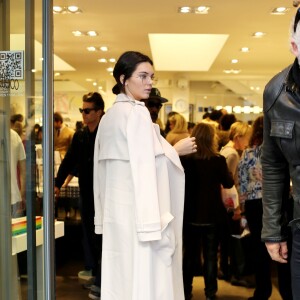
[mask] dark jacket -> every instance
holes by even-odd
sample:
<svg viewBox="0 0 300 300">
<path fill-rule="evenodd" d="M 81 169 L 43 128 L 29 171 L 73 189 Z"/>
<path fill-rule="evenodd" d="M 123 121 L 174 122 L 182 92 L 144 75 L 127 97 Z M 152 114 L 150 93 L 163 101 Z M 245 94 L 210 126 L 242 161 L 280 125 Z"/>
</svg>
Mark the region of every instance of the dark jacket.
<svg viewBox="0 0 300 300">
<path fill-rule="evenodd" d="M 297 58 L 293 65 L 287 68 L 273 78 L 266 86 L 263 97 L 264 103 L 264 139 L 262 149 L 262 155 L 261 159 L 263 175 L 263 221 L 262 240 L 272 242 L 276 242 L 285 241 L 287 238 L 282 226 L 284 221 L 282 218 L 283 214 L 282 209 L 285 199 L 284 192 L 289 184 L 289 175 L 293 184 L 294 213 L 293 217 L 295 221 L 300 218 L 300 82 L 300 72 Z"/>
<path fill-rule="evenodd" d="M 231 173 L 228 170 L 225 157 L 221 156 L 222 155 L 215 156 L 209 159 L 199 159 L 196 154 L 189 155 L 180 157 L 185 171 L 185 195 L 184 218 L 184 223 L 201 224 L 217 224 L 226 222 L 227 218 L 227 213 L 221 198 L 221 184 L 226 188 L 232 187 L 234 183 Z"/>
<path fill-rule="evenodd" d="M 74 174 L 74 170 L 77 170 L 78 174 L 79 185 L 82 202 L 82 209 L 85 210 L 85 209 L 92 210 L 94 209 L 93 184 L 93 171 L 94 149 L 95 140 L 98 128 L 98 127 L 92 132 L 90 132 L 87 126 L 82 129 L 76 132 L 73 137 L 72 142 L 59 168 L 55 182 L 55 187 L 61 188 L 65 180 L 69 174 Z"/>
</svg>

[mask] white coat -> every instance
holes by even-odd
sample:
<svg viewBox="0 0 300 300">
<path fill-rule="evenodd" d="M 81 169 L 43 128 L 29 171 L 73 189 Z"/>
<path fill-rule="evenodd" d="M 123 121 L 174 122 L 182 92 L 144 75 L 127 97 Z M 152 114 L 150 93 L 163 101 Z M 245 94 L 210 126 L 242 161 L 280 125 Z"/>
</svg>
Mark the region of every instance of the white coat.
<svg viewBox="0 0 300 300">
<path fill-rule="evenodd" d="M 95 143 L 94 164 L 95 233 L 103 234 L 101 300 L 184 300 L 182 274 L 182 226 L 184 199 L 184 172 L 177 154 L 173 147 L 160 135 L 158 126 L 152 123 L 149 113 L 143 102 L 132 100 L 123 94 L 119 94 L 113 106 L 103 117 L 100 123 Z"/>
</svg>

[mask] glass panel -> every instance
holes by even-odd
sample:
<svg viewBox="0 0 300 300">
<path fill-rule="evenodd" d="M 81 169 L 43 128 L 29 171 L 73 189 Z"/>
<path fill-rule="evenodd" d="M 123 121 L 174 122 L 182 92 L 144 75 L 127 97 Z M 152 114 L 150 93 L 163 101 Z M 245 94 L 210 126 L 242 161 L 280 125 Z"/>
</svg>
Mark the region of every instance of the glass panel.
<svg viewBox="0 0 300 300">
<path fill-rule="evenodd" d="M 0 254 L 0 299 L 43 299 L 44 292 L 43 281 L 43 259 L 42 202 L 41 177 L 43 164 L 41 156 L 42 116 L 42 1 L 6 0 L 0 2 L 0 157 Z"/>
</svg>

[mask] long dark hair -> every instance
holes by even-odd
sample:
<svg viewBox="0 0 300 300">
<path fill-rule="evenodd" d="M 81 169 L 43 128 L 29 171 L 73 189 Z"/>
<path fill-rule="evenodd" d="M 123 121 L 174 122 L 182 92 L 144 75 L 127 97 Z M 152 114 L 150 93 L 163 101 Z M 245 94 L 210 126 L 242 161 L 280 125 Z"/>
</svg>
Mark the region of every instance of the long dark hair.
<svg viewBox="0 0 300 300">
<path fill-rule="evenodd" d="M 153 63 L 151 59 L 147 56 L 139 52 L 133 51 L 127 51 L 120 56 L 115 66 L 113 71 L 113 75 L 117 83 L 117 87 L 118 87 L 120 92 L 125 92 L 125 81 L 132 76 L 133 72 L 135 71 L 137 67 L 140 63 L 146 62 L 150 63 L 153 67 Z M 123 84 L 120 80 L 121 75 L 124 75 Z M 113 88 L 116 89 L 116 87 Z"/>
<path fill-rule="evenodd" d="M 256 118 L 252 126 L 252 133 L 251 137 L 249 141 L 249 147 L 258 146 L 262 144 L 263 140 L 263 116 L 258 116 L 260 117 Z"/>
</svg>

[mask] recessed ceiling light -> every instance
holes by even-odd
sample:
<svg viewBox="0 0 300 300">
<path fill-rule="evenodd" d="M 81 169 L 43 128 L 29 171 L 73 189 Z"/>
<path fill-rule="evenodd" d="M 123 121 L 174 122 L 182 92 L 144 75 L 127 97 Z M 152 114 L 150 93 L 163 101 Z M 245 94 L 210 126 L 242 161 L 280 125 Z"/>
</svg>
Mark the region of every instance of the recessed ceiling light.
<svg viewBox="0 0 300 300">
<path fill-rule="evenodd" d="M 92 82 L 94 80 L 90 78 L 86 78 L 87 83 L 88 82 Z"/>
<path fill-rule="evenodd" d="M 73 14 L 82 13 L 82 11 L 79 7 L 72 5 L 67 7 L 61 6 L 53 6 L 53 13 L 56 14 L 62 14 L 71 13 Z"/>
<path fill-rule="evenodd" d="M 53 75 L 56 77 L 61 75 L 61 73 L 57 72 Z"/>
<path fill-rule="evenodd" d="M 104 52 L 108 51 L 108 47 L 107 46 L 103 46 L 99 48 L 101 49 L 100 50 Z"/>
<path fill-rule="evenodd" d="M 107 60 L 104 58 L 100 58 L 102 59 L 98 59 L 98 62 L 103 63 L 107 63 Z"/>
<path fill-rule="evenodd" d="M 95 31 L 89 31 L 88 30 L 87 35 L 93 37 L 98 36 L 98 33 Z"/>
<path fill-rule="evenodd" d="M 264 36 L 266 34 L 263 32 L 256 32 L 251 35 L 256 38 L 260 38 Z"/>
<path fill-rule="evenodd" d="M 83 32 L 76 30 L 78 31 L 72 31 L 72 34 L 77 37 L 84 35 L 81 33 Z"/>
<path fill-rule="evenodd" d="M 231 63 L 234 64 L 238 63 L 238 59 L 233 59 L 232 58 Z"/>
<path fill-rule="evenodd" d="M 274 8 L 271 13 L 271 14 L 276 15 L 284 15 L 288 10 L 289 12 L 289 8 L 285 7 L 276 7 L 278 8 Z"/>
<path fill-rule="evenodd" d="M 198 14 L 208 14 L 208 12 L 210 8 L 211 7 L 203 6 L 198 6 L 200 7 L 195 7 L 194 10 L 195 13 Z"/>
<path fill-rule="evenodd" d="M 87 50 L 92 52 L 97 50 L 96 49 L 94 46 L 90 46 L 86 48 L 88 49 Z"/>
<path fill-rule="evenodd" d="M 97 82 L 93 82 L 93 86 L 97 86 Z"/>
<path fill-rule="evenodd" d="M 111 58 L 108 60 L 112 63 L 116 62 L 116 59 L 115 58 Z"/>
<path fill-rule="evenodd" d="M 106 69 L 108 72 L 112 72 L 114 68 L 112 67 L 110 67 Z"/>
<path fill-rule="evenodd" d="M 63 7 L 57 6 L 53 6 L 53 12 L 56 13 L 61 13 L 63 11 Z"/>
<path fill-rule="evenodd" d="M 242 47 L 240 51 L 245 53 L 250 51 L 251 50 L 247 47 Z"/>
<path fill-rule="evenodd" d="M 224 73 L 229 74 L 238 74 L 242 71 L 241 70 L 235 69 L 227 69 L 223 70 Z"/>
<path fill-rule="evenodd" d="M 76 13 L 81 12 L 78 6 L 71 5 L 73 6 L 68 6 L 67 8 L 69 12 L 74 13 Z"/>
<path fill-rule="evenodd" d="M 181 13 L 190 13 L 192 11 L 191 7 L 186 6 L 184 7 L 179 7 L 178 12 Z"/>
</svg>

